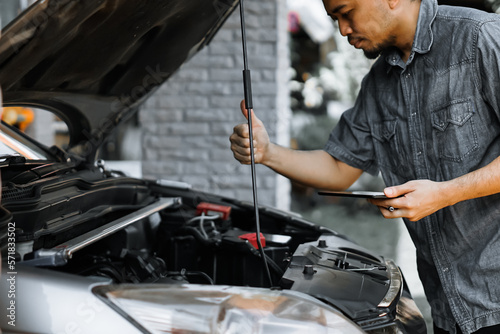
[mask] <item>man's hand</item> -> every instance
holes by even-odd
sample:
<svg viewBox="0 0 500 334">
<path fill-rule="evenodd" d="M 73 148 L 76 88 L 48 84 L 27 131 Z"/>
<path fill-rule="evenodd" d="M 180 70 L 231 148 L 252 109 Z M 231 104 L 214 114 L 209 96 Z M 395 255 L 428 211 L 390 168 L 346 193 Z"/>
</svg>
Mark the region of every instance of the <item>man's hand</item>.
<svg viewBox="0 0 500 334">
<path fill-rule="evenodd" d="M 379 207 L 381 212 L 385 218 L 406 218 L 412 221 L 417 221 L 451 204 L 446 202 L 447 196 L 442 196 L 443 192 L 443 183 L 435 182 L 427 180 L 414 180 L 398 186 L 387 187 L 384 191 L 385 195 L 391 199 L 369 199 L 369 202 Z M 395 210 L 390 210 L 391 206 Z"/>
<path fill-rule="evenodd" d="M 234 127 L 233 133 L 230 137 L 231 149 L 236 160 L 237 160 L 242 164 L 251 164 L 251 157 L 249 135 L 249 130 L 247 122 Z M 253 134 L 254 156 L 256 163 L 264 163 L 270 144 L 269 137 L 264 125 L 261 120 L 257 118 L 252 109 L 252 126 Z M 245 108 L 245 101 L 242 99 L 240 107 L 243 114 L 248 120 L 248 114 Z"/>
</svg>

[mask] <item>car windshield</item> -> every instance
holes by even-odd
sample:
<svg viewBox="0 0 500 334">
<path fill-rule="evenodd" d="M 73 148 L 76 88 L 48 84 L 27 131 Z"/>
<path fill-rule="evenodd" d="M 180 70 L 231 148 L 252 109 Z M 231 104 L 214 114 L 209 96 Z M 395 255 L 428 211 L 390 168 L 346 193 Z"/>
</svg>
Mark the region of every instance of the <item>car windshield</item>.
<svg viewBox="0 0 500 334">
<path fill-rule="evenodd" d="M 10 156 L 20 156 L 24 157 L 29 160 L 51 160 L 51 157 L 39 147 L 34 144 L 21 135 L 2 123 L 0 126 L 0 159 Z"/>
</svg>

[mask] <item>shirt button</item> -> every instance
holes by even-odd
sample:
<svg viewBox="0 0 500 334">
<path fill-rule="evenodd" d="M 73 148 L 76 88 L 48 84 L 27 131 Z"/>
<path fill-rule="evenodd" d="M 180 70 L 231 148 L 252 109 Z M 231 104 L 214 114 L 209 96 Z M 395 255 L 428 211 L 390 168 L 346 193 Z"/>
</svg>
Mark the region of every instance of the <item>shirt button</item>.
<svg viewBox="0 0 500 334">
<path fill-rule="evenodd" d="M 407 73 L 406 76 L 408 78 L 410 78 L 411 74 L 409 73 Z"/>
<path fill-rule="evenodd" d="M 449 268 L 448 267 L 444 267 L 446 268 L 443 268 L 443 272 L 446 272 L 444 273 L 448 272 Z"/>
</svg>

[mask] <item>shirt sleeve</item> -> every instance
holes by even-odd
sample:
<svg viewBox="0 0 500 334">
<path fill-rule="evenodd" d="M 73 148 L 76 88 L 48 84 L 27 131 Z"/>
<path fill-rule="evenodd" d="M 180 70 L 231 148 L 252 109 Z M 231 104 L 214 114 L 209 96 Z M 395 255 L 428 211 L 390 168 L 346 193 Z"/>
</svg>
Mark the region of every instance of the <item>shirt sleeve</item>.
<svg viewBox="0 0 500 334">
<path fill-rule="evenodd" d="M 480 33 L 478 36 L 477 47 L 477 56 L 478 72 L 479 76 L 478 80 L 484 98 L 491 106 L 500 121 L 500 37 L 500 19 L 487 22 L 482 25 Z"/>
<path fill-rule="evenodd" d="M 371 132 L 367 122 L 365 103 L 366 96 L 364 89 L 366 77 L 362 85 L 361 90 L 355 103 L 354 107 L 344 112 L 341 117 L 339 122 L 331 133 L 327 142 L 324 147 L 324 151 L 328 153 L 333 157 L 351 166 L 365 171 L 373 175 L 379 174 L 379 169 L 375 160 L 373 142 Z"/>
</svg>

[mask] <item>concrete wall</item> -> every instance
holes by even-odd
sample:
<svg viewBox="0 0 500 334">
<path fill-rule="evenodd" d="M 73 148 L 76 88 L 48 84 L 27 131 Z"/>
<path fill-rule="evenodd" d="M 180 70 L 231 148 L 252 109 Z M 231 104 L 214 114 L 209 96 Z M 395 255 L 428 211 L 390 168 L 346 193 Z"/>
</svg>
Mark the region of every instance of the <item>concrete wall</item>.
<svg viewBox="0 0 500 334">
<path fill-rule="evenodd" d="M 143 159 L 142 170 L 145 177 L 159 178 L 187 182 L 197 189 L 234 197 L 245 200 L 252 200 L 251 177 L 250 167 L 241 165 L 233 158 L 228 139 L 235 125 L 245 121 L 239 109 L 239 103 L 243 97 L 242 72 L 243 67 L 239 8 L 228 20 L 212 41 L 210 45 L 184 65 L 147 103 L 140 112 L 140 120 L 143 131 Z M 255 111 L 265 124 L 272 140 L 287 146 L 289 141 L 288 124 L 290 118 L 287 70 L 289 66 L 285 0 L 262 1 L 245 1 L 249 69 L 252 76 L 253 99 Z M 257 172 L 259 203 L 289 209 L 289 183 L 264 166 L 257 166 Z"/>
</svg>

